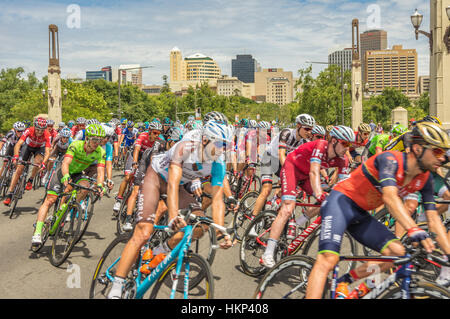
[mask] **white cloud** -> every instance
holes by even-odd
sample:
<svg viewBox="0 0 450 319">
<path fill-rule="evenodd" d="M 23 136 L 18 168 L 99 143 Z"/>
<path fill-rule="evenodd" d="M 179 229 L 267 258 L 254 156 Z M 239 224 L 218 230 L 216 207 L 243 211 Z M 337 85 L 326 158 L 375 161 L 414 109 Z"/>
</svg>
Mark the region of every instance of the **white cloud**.
<svg viewBox="0 0 450 319">
<path fill-rule="evenodd" d="M 245 53 L 252 54 L 263 67 L 281 67 L 296 74 L 298 69 L 306 66 L 305 60 L 326 61 L 331 48 L 349 47 L 351 43 L 351 22 L 354 17 L 360 19 L 360 32 L 366 31 L 367 7 L 371 4 L 379 4 L 381 11 L 381 25 L 388 33 L 388 44 L 402 44 L 407 48 L 417 48 L 419 55 L 419 73 L 428 74 L 428 43 L 424 37 L 416 41 L 409 17 L 417 7 L 425 17 L 423 27 L 429 26 L 429 5 L 420 0 L 382 0 L 364 3 L 354 0 L 333 1 L 329 0 L 312 1 L 288 0 L 236 0 L 220 1 L 192 0 L 188 3 L 180 0 L 146 2 L 133 0 L 101 5 L 95 2 L 88 6 L 81 4 L 81 29 L 69 29 L 66 25 L 68 2 L 17 1 L 4 4 L 0 16 L 0 42 L 6 46 L 0 51 L 1 66 L 16 66 L 20 63 L 25 63 L 24 68 L 35 71 L 40 76 L 46 75 L 48 60 L 48 24 L 55 23 L 60 27 L 60 39 L 62 74 L 75 73 L 84 78 L 86 70 L 95 70 L 107 65 L 117 65 L 125 63 L 139 63 L 143 65 L 155 65 L 152 69 L 143 70 L 144 83 L 161 83 L 161 76 L 169 73 L 169 52 L 175 45 L 180 48 L 184 56 L 198 52 L 208 55 L 218 61 L 223 73 L 231 75 L 231 60 L 237 54 Z M 323 68 L 315 65 L 313 72 L 317 73 Z"/>
</svg>

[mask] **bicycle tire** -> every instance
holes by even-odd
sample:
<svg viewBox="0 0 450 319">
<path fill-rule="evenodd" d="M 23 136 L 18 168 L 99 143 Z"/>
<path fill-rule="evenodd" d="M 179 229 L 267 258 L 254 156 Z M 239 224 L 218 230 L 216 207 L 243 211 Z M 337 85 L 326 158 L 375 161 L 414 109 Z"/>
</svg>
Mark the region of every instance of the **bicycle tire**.
<svg viewBox="0 0 450 319">
<path fill-rule="evenodd" d="M 117 219 L 116 226 L 117 234 L 120 235 L 128 232 L 123 230 L 123 227 L 126 221 L 128 205 L 128 199 L 130 194 L 128 191 L 127 193 L 122 201 L 119 211 L 117 214 Z M 133 223 L 134 225 L 134 220 L 136 207 L 132 214 Z"/>
<path fill-rule="evenodd" d="M 89 299 L 97 299 L 97 297 L 102 299 L 106 299 L 109 292 L 109 288 L 112 283 L 105 275 L 108 268 L 112 266 L 113 262 L 117 260 L 121 255 L 126 244 L 131 237 L 131 233 L 127 233 L 113 239 L 113 240 L 107 247 L 103 253 L 96 267 L 91 283 L 89 294 Z M 114 265 L 110 270 L 110 274 L 113 279 L 115 275 L 115 270 Z M 127 279 L 134 280 L 132 276 L 133 272 L 131 270 Z M 136 269 L 136 262 L 135 267 Z"/>
<path fill-rule="evenodd" d="M 252 211 L 253 213 L 253 208 L 260 193 L 254 192 L 249 192 L 244 195 L 240 202 L 239 210 L 235 213 L 233 217 L 232 226 L 234 229 L 233 241 L 235 238 L 239 242 L 241 242 L 246 228 L 253 218 Z M 246 201 L 255 197 L 255 201 L 249 203 Z"/>
<path fill-rule="evenodd" d="M 23 194 L 25 185 L 24 184 L 25 179 L 22 174 L 16 186 L 16 188 L 13 194 L 12 199 L 12 205 L 9 212 L 9 217 L 11 220 L 14 213 L 19 200 L 22 196 Z"/>
<path fill-rule="evenodd" d="M 67 259 L 76 243 L 80 234 L 83 214 L 80 204 L 75 202 L 71 203 L 62 217 L 57 229 L 53 238 L 53 242 L 50 257 L 49 259 L 51 264 L 56 267 L 58 267 Z M 71 214 L 70 220 L 66 221 L 68 214 Z M 61 253 L 60 247 L 64 248 Z M 67 230 L 64 228 L 68 226 Z"/>
<path fill-rule="evenodd" d="M 260 281 L 253 296 L 254 299 L 303 299 L 306 292 L 307 281 L 315 261 L 311 257 L 300 255 L 286 257 L 269 270 Z"/>
<path fill-rule="evenodd" d="M 79 242 L 84 235 L 88 227 L 93 216 L 94 205 L 92 202 L 92 197 L 89 193 L 85 199 L 89 198 L 87 212 L 86 209 L 82 212 L 82 217 L 81 228 L 80 233 L 77 240 L 75 244 Z"/>
<path fill-rule="evenodd" d="M 9 162 L 5 167 L 3 171 L 2 175 L 0 178 L 1 188 L 0 193 L 3 199 L 7 194 L 10 183 L 12 175 L 11 163 L 9 160 Z"/>
<path fill-rule="evenodd" d="M 422 281 L 424 282 L 412 282 L 410 286 L 410 293 L 411 299 L 450 299 L 450 292 L 445 288 L 435 284 L 428 282 Z M 402 299 L 403 293 L 401 287 L 394 287 L 377 297 L 377 299 Z"/>
<path fill-rule="evenodd" d="M 196 240 L 191 243 L 191 248 L 193 252 L 201 256 L 207 260 L 211 266 L 215 258 L 216 252 L 217 241 L 215 229 L 212 227 L 208 227 L 208 231 L 200 238 Z M 202 225 L 198 226 L 201 227 Z"/>
<path fill-rule="evenodd" d="M 185 258 L 178 280 L 178 284 L 176 290 L 175 299 L 184 298 L 183 290 L 185 282 L 188 282 L 189 288 L 189 299 L 213 299 L 214 295 L 214 279 L 209 262 L 199 254 L 189 252 Z M 165 299 L 170 298 L 170 294 L 172 289 L 172 271 L 176 270 L 177 260 L 174 260 L 167 268 L 156 281 L 149 297 L 151 299 Z M 190 268 L 190 275 L 194 272 L 198 273 L 196 277 L 201 279 L 195 284 L 191 284 L 191 280 L 185 280 L 184 275 L 186 262 L 189 262 Z M 201 284 L 204 280 L 205 284 Z"/>
<path fill-rule="evenodd" d="M 271 226 L 277 215 L 277 212 L 273 211 L 263 211 L 254 218 L 247 228 L 244 234 L 240 247 L 240 264 L 243 271 L 246 274 L 253 277 L 259 277 L 267 271 L 266 267 L 260 265 L 259 261 L 265 250 L 265 246 L 258 241 L 265 243 L 270 233 Z M 285 248 L 283 244 L 285 241 L 284 236 L 285 232 L 283 231 L 278 243 L 277 249 L 274 254 L 276 261 L 282 258 L 282 253 Z M 257 234 L 258 232 L 258 237 L 251 237 L 250 232 L 254 226 Z"/>
</svg>

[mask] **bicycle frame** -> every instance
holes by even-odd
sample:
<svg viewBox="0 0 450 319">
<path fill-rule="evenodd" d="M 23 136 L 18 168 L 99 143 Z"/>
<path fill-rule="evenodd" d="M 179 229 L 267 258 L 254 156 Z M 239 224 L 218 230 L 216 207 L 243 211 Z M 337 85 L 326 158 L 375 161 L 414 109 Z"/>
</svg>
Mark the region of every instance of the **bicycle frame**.
<svg viewBox="0 0 450 319">
<path fill-rule="evenodd" d="M 398 266 L 396 270 L 383 281 L 380 283 L 366 295 L 361 299 L 374 299 L 380 295 L 399 280 L 403 280 L 401 286 L 403 299 L 410 299 L 410 291 L 411 275 L 414 271 L 414 265 L 410 262 L 406 263 L 406 264 Z M 409 254 L 405 256 L 379 256 L 375 257 L 361 256 L 340 256 L 339 261 L 368 261 L 389 262 L 393 262 L 405 258 L 412 257 Z M 339 262 L 333 270 L 330 293 L 330 298 L 335 300 L 336 296 L 337 278 L 339 270 Z"/>
</svg>

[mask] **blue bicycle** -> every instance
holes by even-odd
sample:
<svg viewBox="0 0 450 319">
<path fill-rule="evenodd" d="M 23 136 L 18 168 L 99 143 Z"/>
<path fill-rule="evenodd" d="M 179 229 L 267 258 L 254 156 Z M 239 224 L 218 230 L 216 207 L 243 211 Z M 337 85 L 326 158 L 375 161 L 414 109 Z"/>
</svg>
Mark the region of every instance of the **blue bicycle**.
<svg viewBox="0 0 450 319">
<path fill-rule="evenodd" d="M 214 227 L 226 235 L 230 230 L 216 224 L 209 218 L 192 215 L 190 209 L 181 210 L 180 214 L 188 221 L 188 225 L 181 230 L 184 234 L 183 239 L 150 274 L 146 275 L 140 272 L 143 263 L 142 257 L 146 249 L 154 247 L 167 239 L 171 231 L 169 226 L 155 225 L 153 233 L 146 245 L 142 248 L 136 261 L 128 275 L 122 296 L 125 299 L 138 299 L 147 298 L 170 299 L 181 298 L 188 299 L 199 298 L 212 299 L 214 292 L 214 278 L 209 263 L 201 256 L 191 251 L 192 236 L 195 228 L 202 224 Z M 132 234 L 123 234 L 115 239 L 107 248 L 100 259 L 93 277 L 90 290 L 90 298 L 106 298 L 114 278 L 116 269 L 124 247 Z"/>
</svg>

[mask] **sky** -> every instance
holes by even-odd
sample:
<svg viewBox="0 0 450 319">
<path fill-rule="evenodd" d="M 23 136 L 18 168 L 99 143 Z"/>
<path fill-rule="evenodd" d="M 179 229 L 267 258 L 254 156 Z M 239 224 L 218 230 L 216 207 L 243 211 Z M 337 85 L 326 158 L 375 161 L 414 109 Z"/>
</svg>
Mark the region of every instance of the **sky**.
<svg viewBox="0 0 450 319">
<path fill-rule="evenodd" d="M 429 1 L 419 0 L 383 0 L 375 1 L 353 0 L 153 0 L 70 0 L 0 0 L 0 69 L 23 66 L 26 73 L 33 72 L 40 78 L 47 74 L 48 62 L 48 26 L 55 23 L 59 29 L 61 75 L 63 79 L 70 75 L 85 78 L 85 72 L 99 70 L 105 66 L 117 66 L 121 64 L 138 64 L 152 67 L 143 70 L 143 84 L 162 84 L 162 76 L 170 74 L 169 55 L 172 48 L 178 47 L 184 57 L 197 53 L 201 53 L 214 59 L 219 65 L 223 74 L 231 75 L 231 61 L 238 54 L 251 54 L 260 64 L 262 68 L 282 68 L 297 75 L 297 71 L 308 66 L 307 61 L 327 61 L 329 52 L 352 46 L 352 19 L 359 19 L 360 33 L 377 28 L 387 31 L 389 48 L 399 43 L 405 48 L 418 50 L 419 75 L 429 75 L 429 48 L 427 38 L 421 35 L 417 42 L 410 19 L 416 8 L 424 17 L 422 29 L 429 31 Z M 327 66 L 314 64 L 312 73 L 316 75 Z"/>
</svg>

